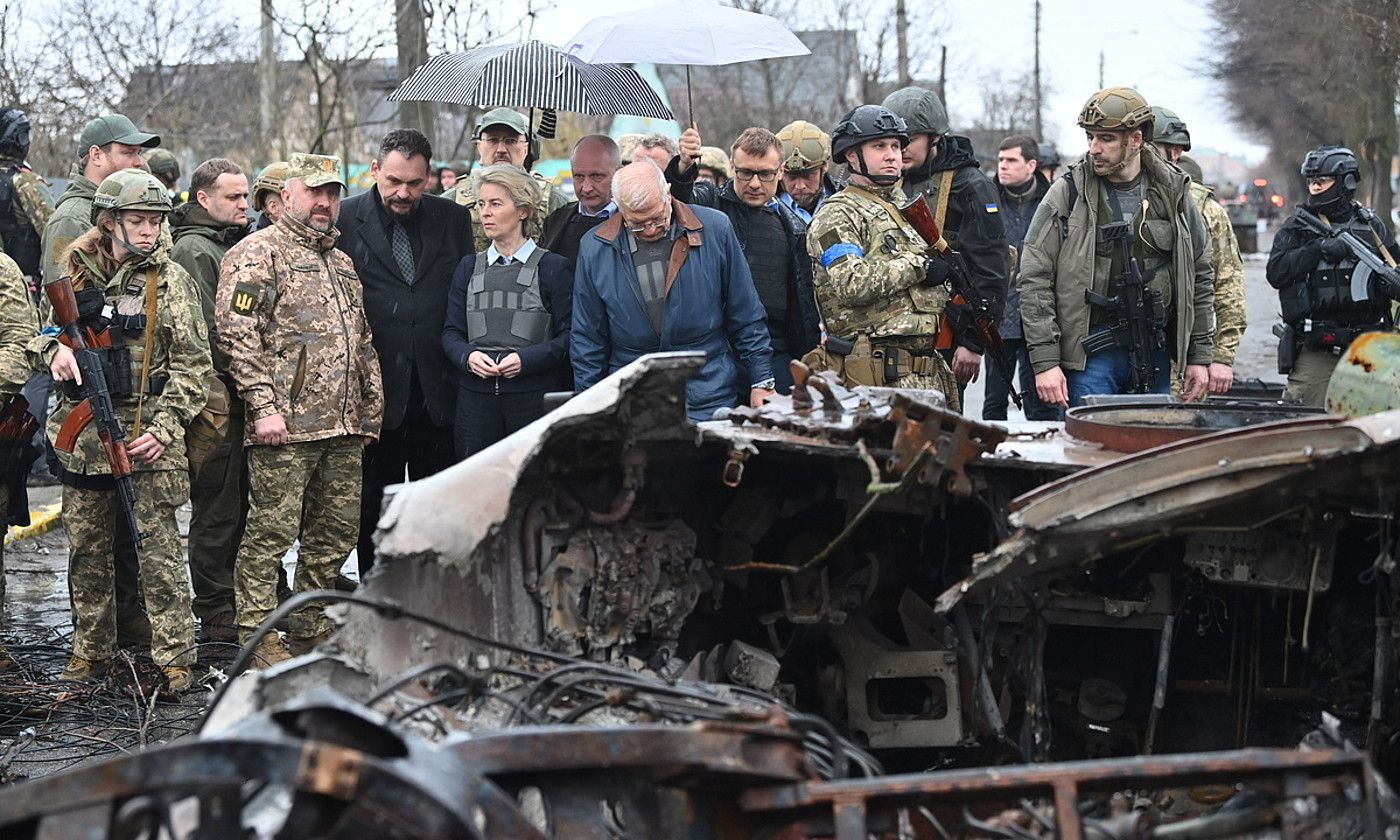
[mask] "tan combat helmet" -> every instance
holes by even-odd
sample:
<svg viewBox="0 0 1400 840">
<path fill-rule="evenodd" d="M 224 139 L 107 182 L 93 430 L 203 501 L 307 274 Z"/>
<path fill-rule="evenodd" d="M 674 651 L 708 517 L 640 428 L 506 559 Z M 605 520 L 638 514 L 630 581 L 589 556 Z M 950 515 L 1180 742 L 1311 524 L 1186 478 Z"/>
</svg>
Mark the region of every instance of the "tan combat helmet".
<svg viewBox="0 0 1400 840">
<path fill-rule="evenodd" d="M 130 211 L 145 211 L 168 213 L 172 210 L 171 199 L 163 183 L 152 174 L 136 168 L 128 168 L 107 176 L 98 187 L 93 198 L 91 221 L 96 225 L 99 214 L 105 209 L 115 212 Z"/>
<path fill-rule="evenodd" d="M 1144 132 L 1144 136 L 1150 140 L 1153 117 L 1152 109 L 1137 91 L 1129 87 L 1115 86 L 1099 91 L 1091 96 L 1085 104 L 1078 119 L 1078 125 L 1087 130 L 1120 131 L 1130 131 L 1141 128 Z"/>
<path fill-rule="evenodd" d="M 289 164 L 285 161 L 277 161 L 267 166 L 259 172 L 254 182 L 253 188 L 252 203 L 254 210 L 260 212 L 264 210 L 265 199 L 267 194 L 279 194 L 284 187 Z"/>
<path fill-rule="evenodd" d="M 787 173 L 797 173 L 807 171 L 829 163 L 831 156 L 831 137 L 816 126 L 806 121 L 798 120 L 783 127 L 776 135 L 782 144 L 783 168 Z"/>
<path fill-rule="evenodd" d="M 728 156 L 722 148 L 711 146 L 702 146 L 700 156 L 697 162 L 698 167 L 712 170 L 719 176 L 718 180 L 722 182 L 728 180 L 732 177 Z"/>
</svg>

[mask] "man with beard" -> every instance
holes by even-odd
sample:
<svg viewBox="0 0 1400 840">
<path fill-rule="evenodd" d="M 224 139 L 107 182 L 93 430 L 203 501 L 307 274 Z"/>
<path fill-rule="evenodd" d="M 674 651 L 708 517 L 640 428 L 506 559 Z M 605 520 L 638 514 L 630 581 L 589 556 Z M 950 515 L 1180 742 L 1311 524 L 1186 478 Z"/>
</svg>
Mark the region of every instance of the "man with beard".
<svg viewBox="0 0 1400 840">
<path fill-rule="evenodd" d="M 231 642 L 235 638 L 233 568 L 247 510 L 246 467 L 242 452 L 243 403 L 229 398 L 226 384 L 210 382 L 211 399 L 221 408 L 226 404 L 229 422 L 225 438 L 201 465 L 191 462 L 190 496 L 192 511 L 189 533 L 189 563 L 195 595 L 193 609 L 205 641 Z M 248 213 L 249 180 L 238 165 L 221 157 L 202 162 L 191 175 L 190 200 L 176 207 L 170 218 L 174 241 L 170 257 L 190 274 L 198 291 L 204 320 L 211 336 L 214 328 L 214 303 L 223 256 L 250 232 Z M 216 349 L 213 354 L 214 371 L 226 382 L 227 359 Z"/>
<path fill-rule="evenodd" d="M 247 237 L 225 255 L 215 307 L 218 346 L 228 356 L 228 372 L 246 406 L 245 452 L 248 460 L 250 506 L 247 525 L 235 566 L 236 620 L 240 641 L 246 644 L 276 605 L 281 559 L 299 536 L 301 543 L 294 584 L 296 593 L 331 587 L 359 532 L 363 447 L 378 438 L 383 411 L 383 386 L 370 328 L 364 312 L 361 285 L 350 258 L 335 248 L 343 178 L 338 157 L 298 153 L 291 156 L 282 197 L 286 208 L 275 225 Z M 322 604 L 312 604 L 291 615 L 291 650 L 302 654 L 330 637 L 331 629 Z M 254 653 L 268 666 L 291 658 L 287 647 L 275 632 L 260 639 Z"/>
<path fill-rule="evenodd" d="M 1142 386 L 1156 393 L 1169 394 L 1171 359 L 1181 366 L 1185 399 L 1198 400 L 1206 394 L 1213 349 L 1214 319 L 1209 237 L 1199 210 L 1191 197 L 1188 176 L 1163 160 L 1151 143 L 1153 125 L 1151 108 L 1134 89 L 1113 86 L 1089 97 L 1078 119 L 1087 136 L 1088 154 L 1051 185 L 1030 223 L 1024 242 L 1019 282 L 1025 339 L 1040 400 L 1063 408 L 1082 404 L 1088 395 L 1129 393 L 1133 388 L 1129 349 L 1116 335 L 1107 340 L 1117 317 L 1113 307 L 1088 303 L 1087 292 L 1114 299 L 1123 268 L 1117 247 L 1105 239 L 1102 225 L 1127 221 L 1132 232 L 1131 251 L 1140 267 L 1148 292 L 1162 304 L 1151 348 L 1132 348 L 1150 356 L 1154 376 Z M 1174 324 L 1174 336 L 1165 333 Z"/>
<path fill-rule="evenodd" d="M 1281 338 L 1280 358 L 1297 355 L 1288 373 L 1285 397 L 1324 407 L 1328 381 L 1338 360 L 1355 338 L 1364 332 L 1393 329 L 1391 302 L 1400 293 L 1400 288 L 1370 288 L 1366 300 L 1356 300 L 1352 294 L 1352 278 L 1359 261 L 1347 245 L 1335 236 L 1323 236 L 1303 223 L 1299 216 L 1304 209 L 1326 222 L 1336 231 L 1348 231 L 1393 266 L 1397 247 L 1389 226 L 1375 212 L 1353 200 L 1360 178 L 1358 163 L 1351 149 L 1326 145 L 1308 152 L 1300 172 L 1306 178 L 1309 196 L 1302 206 L 1285 222 L 1275 236 L 1267 264 L 1266 279 L 1279 293 L 1281 316 L 1289 328 Z"/>
<path fill-rule="evenodd" d="M 449 290 L 455 266 L 473 249 L 468 233 L 471 222 L 467 209 L 441 197 L 425 194 L 432 152 L 428 139 L 416 129 L 397 129 L 386 134 L 370 170 L 376 186 L 343 202 L 337 247 L 351 257 L 363 289 L 365 308 L 383 370 L 385 387 L 385 414 L 380 440 L 365 449 L 358 560 L 361 576 L 368 572 L 374 560 L 373 536 L 386 486 L 427 477 L 454 463 L 453 427 L 457 376 L 441 346 Z"/>
</svg>

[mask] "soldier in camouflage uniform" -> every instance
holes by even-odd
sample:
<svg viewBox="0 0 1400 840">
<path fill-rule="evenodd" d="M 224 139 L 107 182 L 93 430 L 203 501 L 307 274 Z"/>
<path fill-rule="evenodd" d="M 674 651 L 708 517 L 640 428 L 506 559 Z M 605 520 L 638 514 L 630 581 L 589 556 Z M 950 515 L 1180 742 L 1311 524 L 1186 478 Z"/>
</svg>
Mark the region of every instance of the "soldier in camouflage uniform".
<svg viewBox="0 0 1400 840">
<path fill-rule="evenodd" d="M 39 329 L 37 314 L 24 277 L 16 263 L 6 255 L 0 253 L 0 396 L 9 396 L 19 391 L 33 372 L 27 353 L 27 345 L 37 336 Z M 3 541 L 0 541 L 0 627 L 4 622 L 4 607 L 5 585 L 3 570 Z M 9 501 L 6 477 L 0 475 L 0 513 L 7 509 Z M 9 652 L 0 644 L 0 672 L 11 664 Z"/>
<path fill-rule="evenodd" d="M 92 228 L 93 200 L 98 184 L 110 175 L 123 169 L 144 167 L 142 150 L 159 146 L 159 136 L 139 131 L 128 118 L 120 114 L 110 114 L 92 119 L 80 133 L 76 162 L 69 174 L 70 182 L 43 231 L 42 244 L 42 280 L 47 283 L 61 277 L 66 269 L 65 254 L 74 241 Z M 118 640 L 123 647 L 135 645 L 144 647 L 150 643 L 150 633 L 141 604 L 138 564 L 134 549 L 124 529 L 119 529 L 116 541 L 116 585 Z M 50 316 L 47 299 L 40 295 L 37 304 L 41 322 Z"/>
<path fill-rule="evenodd" d="M 189 487 L 184 439 L 186 427 L 206 403 L 205 380 L 212 368 L 207 334 L 194 284 L 185 270 L 169 259 L 169 239 L 162 231 L 171 206 L 163 185 L 148 173 L 130 168 L 104 178 L 94 197 L 93 229 L 76 240 L 66 254 L 65 274 L 72 278 L 83 324 L 96 331 L 108 330 L 114 345 L 108 352 L 111 368 L 130 367 L 130 377 L 113 375 L 108 384 L 117 413 L 127 433 L 137 495 L 136 518 L 145 539 L 139 557 L 143 591 L 151 626 L 151 654 L 175 691 L 190 687 L 194 637 L 189 586 L 175 511 L 187 500 Z M 62 518 L 70 542 L 69 577 L 73 605 L 74 653 L 62 676 L 85 680 L 101 670 L 112 653 L 117 631 L 114 604 L 113 534 L 118 528 L 120 504 L 95 425 L 82 430 L 73 453 L 59 452 L 63 485 Z M 72 351 L 45 334 L 30 342 L 31 361 L 47 365 L 58 382 L 75 380 L 78 369 Z M 58 405 L 49 421 L 49 435 L 55 439 L 78 401 L 75 388 L 60 388 Z"/>
<path fill-rule="evenodd" d="M 41 272 L 41 234 L 54 210 L 52 196 L 47 181 L 29 169 L 25 160 L 28 154 L 30 126 L 27 116 L 17 109 L 0 109 L 0 249 L 14 261 L 35 292 Z"/>
<path fill-rule="evenodd" d="M 828 336 L 824 346 L 807 357 L 815 369 L 827 367 L 842 370 L 846 383 L 940 390 L 953 410 L 960 410 L 958 388 L 949 367 L 934 348 L 939 319 L 947 301 L 947 264 L 927 258 L 922 238 L 897 212 L 905 197 L 898 186 L 902 163 L 901 148 L 908 138 L 905 121 L 881 106 L 863 105 L 848 113 L 832 134 L 832 156 L 850 166 L 851 176 L 847 186 L 821 204 L 807 234 L 808 252 L 812 255 L 814 281 Z M 853 352 L 843 354 L 844 342 L 854 342 Z"/>
<path fill-rule="evenodd" d="M 479 160 L 483 166 L 506 163 L 520 167 L 528 171 L 536 158 L 535 142 L 530 134 L 528 121 L 525 116 L 509 108 L 496 108 L 486 113 L 477 121 L 475 135 Z M 455 187 L 444 193 L 443 197 L 469 208 L 471 213 L 474 247 L 475 252 L 484 252 L 491 243 L 483 231 L 475 206 L 475 177 L 460 179 Z M 542 229 L 544 220 L 550 213 L 568 204 L 569 198 L 539 173 L 531 173 L 545 195 L 545 200 L 533 221 L 535 230 Z"/>
<path fill-rule="evenodd" d="M 1213 190 L 1205 185 L 1200 168 L 1184 153 L 1192 147 L 1188 127 L 1173 110 L 1154 105 L 1154 141 L 1164 158 L 1175 163 L 1192 178 L 1191 195 L 1201 213 L 1212 244 L 1211 264 L 1215 277 L 1214 290 L 1216 329 L 1212 362 L 1209 366 L 1209 394 L 1225 394 L 1233 384 L 1233 365 L 1246 325 L 1245 287 L 1243 263 L 1237 240 L 1226 211 L 1213 196 Z"/>
<path fill-rule="evenodd" d="M 215 314 L 218 344 L 228 357 L 228 371 L 246 406 L 246 443 L 251 507 L 235 567 L 235 595 L 239 636 L 244 643 L 277 605 L 276 587 L 281 559 L 300 534 L 301 544 L 294 585 L 296 592 L 333 588 L 338 570 L 355 544 L 359 528 L 363 446 L 379 437 L 384 401 L 379 366 L 363 306 L 361 285 L 349 256 L 335 248 L 342 181 L 338 157 L 296 153 L 291 159 L 283 192 L 284 211 L 275 226 L 252 234 L 227 253 L 222 264 Z M 322 604 L 308 605 L 292 617 L 292 651 L 302 653 L 329 637 L 331 629 Z M 256 652 L 270 665 L 288 658 L 288 649 L 275 633 L 261 639 Z"/>
</svg>

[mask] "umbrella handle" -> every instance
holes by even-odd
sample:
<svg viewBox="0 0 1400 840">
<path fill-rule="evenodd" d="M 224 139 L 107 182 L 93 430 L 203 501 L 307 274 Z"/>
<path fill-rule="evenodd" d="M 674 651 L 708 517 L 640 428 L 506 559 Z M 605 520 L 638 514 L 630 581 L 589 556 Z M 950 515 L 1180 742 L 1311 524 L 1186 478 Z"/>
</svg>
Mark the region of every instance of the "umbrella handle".
<svg viewBox="0 0 1400 840">
<path fill-rule="evenodd" d="M 688 120 L 691 125 L 695 124 L 691 86 L 691 80 L 690 65 L 685 65 Z"/>
</svg>

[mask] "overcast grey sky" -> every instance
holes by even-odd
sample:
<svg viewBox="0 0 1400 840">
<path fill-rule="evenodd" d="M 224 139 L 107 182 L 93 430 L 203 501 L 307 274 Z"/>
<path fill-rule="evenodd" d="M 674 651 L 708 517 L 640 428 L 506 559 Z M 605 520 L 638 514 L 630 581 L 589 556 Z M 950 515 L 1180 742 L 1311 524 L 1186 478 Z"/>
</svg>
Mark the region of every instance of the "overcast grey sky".
<svg viewBox="0 0 1400 840">
<path fill-rule="evenodd" d="M 1205 7 L 1206 0 L 1159 0 L 1153 3 L 1107 2 L 1100 0 L 1042 0 L 1042 73 L 1050 88 L 1045 115 L 1046 131 L 1062 150 L 1077 151 L 1084 141 L 1074 122 L 1085 99 L 1098 88 L 1099 50 L 1105 53 L 1105 83 L 1136 86 L 1150 102 L 1175 109 L 1189 125 L 1194 144 L 1260 160 L 1268 150 L 1256 144 L 1231 121 L 1220 86 L 1208 75 L 1212 19 Z M 954 3 L 937 0 L 949 22 L 949 104 L 956 131 L 959 120 L 971 120 L 980 109 L 979 80 L 988 69 L 1013 76 L 1032 67 L 1034 0 L 986 0 Z M 555 9 L 539 14 L 533 37 L 561 45 L 592 17 L 656 5 L 656 0 L 559 0 Z M 935 0 L 907 0 L 910 7 Z"/>
</svg>

